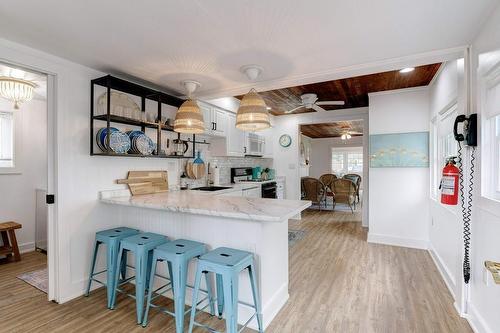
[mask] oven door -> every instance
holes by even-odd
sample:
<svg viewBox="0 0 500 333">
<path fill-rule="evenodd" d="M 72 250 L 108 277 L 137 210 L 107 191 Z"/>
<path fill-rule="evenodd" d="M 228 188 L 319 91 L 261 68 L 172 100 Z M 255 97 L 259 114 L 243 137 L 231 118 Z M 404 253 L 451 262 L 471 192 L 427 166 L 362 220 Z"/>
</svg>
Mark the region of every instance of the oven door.
<svg viewBox="0 0 500 333">
<path fill-rule="evenodd" d="M 277 187 L 275 182 L 271 182 L 271 183 L 262 184 L 262 198 L 271 198 L 276 199 L 277 197 L 277 191 L 276 193 Z"/>
</svg>

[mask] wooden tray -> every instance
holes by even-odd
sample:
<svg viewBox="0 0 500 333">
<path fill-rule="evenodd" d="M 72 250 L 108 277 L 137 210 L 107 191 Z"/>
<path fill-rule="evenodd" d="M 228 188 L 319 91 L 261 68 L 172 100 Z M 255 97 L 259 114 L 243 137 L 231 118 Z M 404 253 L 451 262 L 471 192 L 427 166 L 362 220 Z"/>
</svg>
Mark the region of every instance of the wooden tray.
<svg viewBox="0 0 500 333">
<path fill-rule="evenodd" d="M 150 194 L 166 192 L 168 191 L 168 175 L 167 171 L 129 171 L 127 179 L 121 179 L 117 180 L 117 184 L 128 184 L 130 191 L 133 196 L 138 195 Z"/>
</svg>

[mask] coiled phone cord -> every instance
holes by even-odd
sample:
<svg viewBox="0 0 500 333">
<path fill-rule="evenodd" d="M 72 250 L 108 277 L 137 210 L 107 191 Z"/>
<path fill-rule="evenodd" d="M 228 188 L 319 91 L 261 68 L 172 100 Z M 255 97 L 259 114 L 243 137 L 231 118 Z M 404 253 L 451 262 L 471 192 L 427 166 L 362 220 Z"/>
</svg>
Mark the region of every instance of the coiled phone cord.
<svg viewBox="0 0 500 333">
<path fill-rule="evenodd" d="M 475 147 L 472 148 L 470 163 L 470 173 L 469 184 L 467 192 L 467 198 L 464 197 L 465 192 L 464 187 L 462 155 L 462 146 L 459 140 L 458 145 L 458 153 L 460 176 L 459 184 L 461 200 L 461 207 L 463 219 L 463 231 L 464 247 L 463 270 L 464 282 L 468 285 L 470 278 L 470 251 L 471 229 L 470 223 L 472 214 L 473 188 L 475 161 Z"/>
</svg>

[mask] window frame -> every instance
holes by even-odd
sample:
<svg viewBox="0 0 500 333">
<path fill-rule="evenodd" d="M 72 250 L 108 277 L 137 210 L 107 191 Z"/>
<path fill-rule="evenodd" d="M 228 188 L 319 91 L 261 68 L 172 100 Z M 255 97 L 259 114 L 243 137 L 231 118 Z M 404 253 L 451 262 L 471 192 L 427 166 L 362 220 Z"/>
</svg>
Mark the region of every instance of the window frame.
<svg viewBox="0 0 500 333">
<path fill-rule="evenodd" d="M 364 163 L 365 163 L 364 159 L 363 146 L 352 146 L 350 147 L 330 147 L 330 169 L 333 174 L 343 175 L 351 173 L 354 173 L 362 175 L 364 168 Z M 349 171 L 349 153 L 361 154 L 361 171 Z M 333 170 L 333 154 L 341 154 L 343 158 L 342 164 L 344 168 L 340 171 Z"/>
<path fill-rule="evenodd" d="M 0 166 L 0 175 L 5 174 L 22 174 L 22 164 L 23 160 L 22 151 L 21 147 L 22 147 L 23 120 L 23 116 L 24 112 L 21 110 L 10 110 L 3 107 L 0 111 L 2 113 L 8 113 L 12 114 L 12 153 L 12 166 L 4 167 Z"/>
</svg>

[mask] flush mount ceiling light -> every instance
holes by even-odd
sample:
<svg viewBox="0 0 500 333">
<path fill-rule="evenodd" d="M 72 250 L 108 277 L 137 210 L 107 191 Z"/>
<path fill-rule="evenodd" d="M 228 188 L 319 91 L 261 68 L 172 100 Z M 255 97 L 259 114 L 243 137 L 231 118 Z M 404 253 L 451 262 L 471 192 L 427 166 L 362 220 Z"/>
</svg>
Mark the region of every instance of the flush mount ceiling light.
<svg viewBox="0 0 500 333">
<path fill-rule="evenodd" d="M 351 139 L 351 135 L 349 133 L 345 133 L 341 135 L 341 139 L 345 141 L 346 140 L 347 140 Z"/>
<path fill-rule="evenodd" d="M 408 68 L 404 68 L 399 71 L 401 73 L 408 73 L 413 71 L 416 69 L 413 67 L 406 67 Z"/>
<path fill-rule="evenodd" d="M 174 131 L 179 133 L 194 134 L 200 134 L 204 132 L 204 122 L 202 113 L 195 100 L 192 99 L 192 95 L 196 89 L 200 86 L 199 82 L 190 80 L 186 80 L 181 82 L 187 92 L 188 99 L 180 106 L 176 113 L 174 124 Z"/>
<path fill-rule="evenodd" d="M 242 99 L 237 112 L 236 121 L 236 128 L 245 131 L 260 131 L 271 127 L 268 111 L 268 107 L 262 98 L 253 87 Z M 249 65 L 241 68 L 241 71 L 246 74 L 250 81 L 254 81 L 259 76 L 262 71 L 261 67 L 254 65 Z"/>
<path fill-rule="evenodd" d="M 19 104 L 25 102 L 30 101 L 33 97 L 34 90 L 37 86 L 36 84 L 30 81 L 18 78 L 1 76 L 0 79 L 0 96 L 13 102 L 14 102 L 14 109 L 19 109 Z"/>
</svg>

